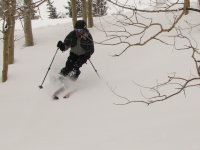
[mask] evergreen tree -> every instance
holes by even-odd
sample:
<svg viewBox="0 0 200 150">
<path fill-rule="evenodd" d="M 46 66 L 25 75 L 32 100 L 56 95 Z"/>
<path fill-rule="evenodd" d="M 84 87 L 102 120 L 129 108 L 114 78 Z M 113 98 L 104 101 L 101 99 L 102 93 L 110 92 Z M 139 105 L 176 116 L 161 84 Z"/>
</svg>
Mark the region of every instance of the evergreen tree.
<svg viewBox="0 0 200 150">
<path fill-rule="evenodd" d="M 107 7 L 106 4 L 107 6 L 107 1 L 105 0 L 93 0 L 93 16 L 102 16 L 107 15 Z"/>
<path fill-rule="evenodd" d="M 82 12 L 83 12 L 82 8 L 82 4 L 81 0 L 76 0 L 76 7 L 77 13 L 77 17 L 82 17 Z M 67 9 L 68 9 L 68 13 L 69 17 L 72 17 L 72 13 L 71 4 L 71 0 L 68 0 L 68 7 L 64 7 Z"/>
<path fill-rule="evenodd" d="M 71 7 L 71 1 L 68 1 L 68 6 L 63 6 L 69 11 L 65 14 L 68 15 L 71 19 L 72 17 L 72 7 L 71 9 L 72 5 Z"/>
<path fill-rule="evenodd" d="M 93 0 L 92 4 L 93 10 L 93 16 L 103 16 L 107 14 L 107 0 Z M 77 0 L 76 2 L 77 16 L 78 17 L 82 17 L 82 4 L 81 0 Z M 71 0 L 68 0 L 68 7 L 64 7 L 68 10 L 68 13 L 69 17 L 72 17 L 71 4 Z"/>
<path fill-rule="evenodd" d="M 82 8 L 82 4 L 81 0 L 77 0 L 76 6 L 77 10 L 77 17 L 82 17 L 82 12 L 83 12 Z"/>
<path fill-rule="evenodd" d="M 47 9 L 50 10 L 46 12 L 49 12 L 49 17 L 50 19 L 54 19 L 58 18 L 57 12 L 55 7 L 53 6 L 53 2 L 52 2 L 49 0 L 47 2 Z"/>
<path fill-rule="evenodd" d="M 31 15 L 31 19 L 38 19 L 40 17 L 37 15 L 37 11 L 35 6 L 32 7 Z"/>
</svg>

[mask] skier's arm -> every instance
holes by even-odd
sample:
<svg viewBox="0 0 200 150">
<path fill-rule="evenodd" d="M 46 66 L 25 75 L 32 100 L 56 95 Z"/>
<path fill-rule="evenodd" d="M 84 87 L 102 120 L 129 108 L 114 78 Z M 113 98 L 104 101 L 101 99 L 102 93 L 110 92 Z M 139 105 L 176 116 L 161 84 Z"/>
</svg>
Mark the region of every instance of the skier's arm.
<svg viewBox="0 0 200 150">
<path fill-rule="evenodd" d="M 64 42 L 60 41 L 58 41 L 57 46 L 62 52 L 68 50 L 71 46 L 73 32 L 70 32 L 66 37 L 64 40 Z"/>
<path fill-rule="evenodd" d="M 65 51 L 65 46 L 62 41 L 58 41 L 57 46 L 61 51 Z"/>
<path fill-rule="evenodd" d="M 71 47 L 72 39 L 74 32 L 73 31 L 69 33 L 64 40 L 65 50 L 69 49 Z"/>
</svg>

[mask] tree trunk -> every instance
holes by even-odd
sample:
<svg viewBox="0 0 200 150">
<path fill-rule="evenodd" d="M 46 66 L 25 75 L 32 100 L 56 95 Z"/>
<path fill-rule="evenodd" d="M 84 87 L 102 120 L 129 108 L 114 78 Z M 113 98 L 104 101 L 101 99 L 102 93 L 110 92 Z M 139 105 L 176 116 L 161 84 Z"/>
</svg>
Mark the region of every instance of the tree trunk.
<svg viewBox="0 0 200 150">
<path fill-rule="evenodd" d="M 83 19 L 87 24 L 87 9 L 86 0 L 81 0 L 82 2 L 82 8 L 83 12 L 82 10 L 83 14 Z"/>
<path fill-rule="evenodd" d="M 200 8 L 200 0 L 198 0 L 198 5 Z"/>
<path fill-rule="evenodd" d="M 190 12 L 186 9 L 190 7 L 190 0 L 184 0 L 184 7 L 185 15 L 186 15 Z"/>
<path fill-rule="evenodd" d="M 2 78 L 2 82 L 6 82 L 7 80 L 8 71 L 8 67 L 9 61 L 8 62 L 9 53 L 8 49 L 9 45 L 8 47 L 9 35 L 9 31 L 7 28 L 5 32 L 4 30 L 4 37 L 3 35 L 4 39 L 3 52 L 3 63 Z"/>
<path fill-rule="evenodd" d="M 31 14 L 32 10 L 32 5 L 31 7 L 32 0 L 24 0 L 24 13 L 23 11 L 24 15 L 24 26 L 25 42 L 25 46 L 33 46 L 34 44 L 33 40 L 32 27 L 31 18 L 32 12 Z"/>
<path fill-rule="evenodd" d="M 3 48 L 3 63 L 2 78 L 2 82 L 6 82 L 7 80 L 8 71 L 9 57 L 9 46 L 10 32 L 9 28 L 11 27 L 11 21 L 10 23 L 11 19 L 10 20 L 11 16 L 10 7 L 9 3 L 10 5 L 10 0 L 5 0 L 7 1 L 3 1 L 3 6 L 4 14 L 3 21 L 4 19 L 3 28 L 3 41 L 4 39 Z"/>
<path fill-rule="evenodd" d="M 72 14 L 72 19 L 73 25 L 74 27 L 77 20 L 77 15 L 76 4 L 76 0 L 71 0 Z"/>
<path fill-rule="evenodd" d="M 11 27 L 9 28 L 11 35 L 10 33 L 10 37 L 9 52 L 9 64 L 13 64 L 14 62 L 14 36 L 15 24 L 15 20 L 16 6 L 16 0 L 12 0 L 11 16 L 10 20 L 11 18 Z"/>
<path fill-rule="evenodd" d="M 93 21 L 92 8 L 92 0 L 88 0 L 87 4 L 88 8 L 88 12 L 87 10 L 88 14 L 88 26 L 89 28 L 93 27 L 94 23 L 93 25 Z"/>
<path fill-rule="evenodd" d="M 3 18 L 3 4 L 2 0 L 0 0 L 0 18 Z"/>
</svg>

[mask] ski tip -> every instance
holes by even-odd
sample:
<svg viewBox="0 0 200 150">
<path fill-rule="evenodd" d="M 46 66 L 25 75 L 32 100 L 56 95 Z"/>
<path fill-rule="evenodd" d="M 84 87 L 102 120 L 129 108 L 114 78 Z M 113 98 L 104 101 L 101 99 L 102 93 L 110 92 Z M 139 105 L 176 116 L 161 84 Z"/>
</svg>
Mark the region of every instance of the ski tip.
<svg viewBox="0 0 200 150">
<path fill-rule="evenodd" d="M 66 98 L 64 99 L 71 97 L 68 95 L 67 95 L 62 98 Z"/>
<path fill-rule="evenodd" d="M 62 97 L 65 98 L 69 98 L 71 96 L 72 92 L 70 92 L 66 94 Z"/>
<path fill-rule="evenodd" d="M 53 98 L 52 96 L 53 100 L 58 100 L 60 98 L 57 96 L 53 96 Z"/>
</svg>

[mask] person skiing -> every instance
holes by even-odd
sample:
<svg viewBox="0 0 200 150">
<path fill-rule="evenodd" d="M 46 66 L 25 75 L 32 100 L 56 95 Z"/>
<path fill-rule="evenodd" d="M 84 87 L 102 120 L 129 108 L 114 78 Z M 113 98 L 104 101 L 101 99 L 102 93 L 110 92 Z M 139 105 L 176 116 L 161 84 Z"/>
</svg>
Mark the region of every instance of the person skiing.
<svg viewBox="0 0 200 150">
<path fill-rule="evenodd" d="M 86 27 L 86 22 L 83 20 L 79 20 L 75 23 L 74 30 L 69 33 L 64 40 L 64 42 L 58 40 L 57 47 L 63 52 L 71 48 L 68 59 L 67 60 L 64 68 L 61 69 L 60 74 L 63 76 L 69 76 L 73 81 L 77 80 L 81 72 L 80 69 L 84 63 L 88 62 L 87 61 L 91 56 L 94 52 L 94 45 L 92 36 L 89 31 Z"/>
</svg>

